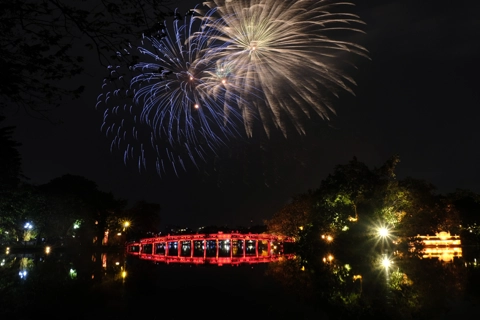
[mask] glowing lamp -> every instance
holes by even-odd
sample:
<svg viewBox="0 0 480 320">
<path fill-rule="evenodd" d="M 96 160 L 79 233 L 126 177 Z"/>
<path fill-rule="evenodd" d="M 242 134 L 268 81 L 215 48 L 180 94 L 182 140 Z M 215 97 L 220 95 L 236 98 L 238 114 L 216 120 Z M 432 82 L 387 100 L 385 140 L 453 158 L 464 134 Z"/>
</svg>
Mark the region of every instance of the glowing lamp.
<svg viewBox="0 0 480 320">
<path fill-rule="evenodd" d="M 386 269 L 390 267 L 392 263 L 393 262 L 389 259 L 385 257 L 384 259 L 383 257 L 381 264 L 382 262 L 382 266 L 386 268 Z"/>
<path fill-rule="evenodd" d="M 384 238 L 389 236 L 389 231 L 386 227 L 382 227 L 378 229 L 378 232 L 379 236 Z"/>
</svg>

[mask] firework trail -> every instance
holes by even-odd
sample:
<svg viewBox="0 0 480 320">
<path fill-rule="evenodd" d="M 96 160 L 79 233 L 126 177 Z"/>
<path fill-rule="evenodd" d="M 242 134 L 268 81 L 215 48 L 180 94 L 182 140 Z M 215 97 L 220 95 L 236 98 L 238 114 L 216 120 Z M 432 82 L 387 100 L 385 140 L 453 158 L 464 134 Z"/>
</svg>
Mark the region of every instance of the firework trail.
<svg viewBox="0 0 480 320">
<path fill-rule="evenodd" d="M 286 136 L 288 122 L 292 123 L 298 132 L 305 134 L 302 119 L 309 117 L 312 110 L 323 118 L 329 119 L 329 113 L 335 113 L 329 98 L 337 96 L 339 88 L 354 94 L 350 87 L 355 84 L 354 80 L 344 73 L 338 66 L 349 62 L 344 59 L 345 53 L 367 56 L 364 48 L 352 42 L 340 40 L 336 38 L 351 32 L 363 32 L 354 26 L 363 23 L 357 15 L 339 11 L 350 3 L 321 0 L 214 0 L 204 3 L 210 9 L 203 16 L 205 28 L 211 29 L 209 56 L 234 67 L 233 72 L 236 76 L 233 80 L 236 88 L 258 88 L 261 92 L 261 99 L 247 89 L 241 92 L 238 106 L 241 110 L 247 135 L 252 136 L 255 120 L 260 119 L 268 135 L 272 126 L 280 128 Z"/>
<path fill-rule="evenodd" d="M 131 62 L 109 67 L 110 76 L 104 80 L 103 87 L 105 92 L 99 95 L 96 108 L 104 108 L 104 115 L 102 129 L 108 137 L 112 138 L 111 149 L 116 148 L 124 150 L 124 162 L 133 161 L 138 163 L 139 170 L 146 169 L 148 157 L 154 152 L 155 165 L 158 173 L 166 171 L 165 166 L 171 164 L 177 175 L 179 166 L 185 170 L 185 158 L 190 159 L 195 166 L 198 158 L 204 159 L 206 152 L 213 152 L 231 138 L 240 135 L 235 122 L 242 123 L 241 117 L 236 108 L 232 107 L 230 101 L 243 101 L 237 94 L 238 90 L 230 81 L 232 74 L 228 64 L 220 63 L 208 58 L 205 46 L 212 35 L 199 33 L 193 38 L 192 34 L 201 28 L 201 21 L 190 15 L 182 22 L 176 13 L 172 28 L 160 24 L 143 35 L 140 46 L 134 49 L 131 45 L 122 52 L 117 54 L 119 59 Z"/>
</svg>

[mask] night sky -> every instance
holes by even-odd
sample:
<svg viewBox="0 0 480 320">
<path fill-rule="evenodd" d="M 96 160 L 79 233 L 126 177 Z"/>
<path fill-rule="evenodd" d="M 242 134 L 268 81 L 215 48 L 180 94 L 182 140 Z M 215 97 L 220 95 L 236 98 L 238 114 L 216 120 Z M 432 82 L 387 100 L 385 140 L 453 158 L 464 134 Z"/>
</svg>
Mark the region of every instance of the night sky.
<svg viewBox="0 0 480 320">
<path fill-rule="evenodd" d="M 474 1 L 454 1 L 446 6 L 419 0 L 386 1 L 360 1 L 353 10 L 366 22 L 364 35 L 357 34 L 352 40 L 369 49 L 371 60 L 357 57 L 353 61 L 358 69 L 349 72 L 356 81 L 355 97 L 343 92 L 334 103 L 337 114 L 328 121 L 311 118 L 305 138 L 293 135 L 286 140 L 276 135 L 267 143 L 252 139 L 248 144 L 233 141 L 231 145 L 232 156 L 217 166 L 217 171 L 193 170 L 177 178 L 174 174 L 161 178 L 153 171 L 139 173 L 135 165 L 124 166 L 122 152 L 110 152 L 110 141 L 99 131 L 103 115 L 94 108 L 101 84 L 100 67 L 93 62 L 87 67 L 86 74 L 76 81 L 86 84 L 86 92 L 81 99 L 67 103 L 53 113 L 53 118 L 62 120 L 64 124 L 56 125 L 26 116 L 21 112 L 7 114 L 7 124 L 17 125 L 15 139 L 22 143 L 23 171 L 33 184 L 43 184 L 66 173 L 83 176 L 96 182 L 100 189 L 131 201 L 144 200 L 161 204 L 163 223 L 194 227 L 202 225 L 243 225 L 258 224 L 268 218 L 294 195 L 313 189 L 339 164 L 345 164 L 355 156 L 370 167 L 380 166 L 392 155 L 398 154 L 401 159 L 397 172 L 400 179 L 409 176 L 430 181 L 442 193 L 461 188 L 480 193 L 480 149 L 478 141 L 480 137 L 479 115 L 480 99 L 479 81 L 480 31 L 479 4 Z M 268 150 L 260 152 L 260 145 Z"/>
</svg>

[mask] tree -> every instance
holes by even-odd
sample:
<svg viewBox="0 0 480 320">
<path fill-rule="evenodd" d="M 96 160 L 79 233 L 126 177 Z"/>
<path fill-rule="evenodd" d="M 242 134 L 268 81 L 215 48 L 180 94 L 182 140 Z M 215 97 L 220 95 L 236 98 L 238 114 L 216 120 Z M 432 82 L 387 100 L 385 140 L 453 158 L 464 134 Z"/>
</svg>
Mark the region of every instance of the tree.
<svg viewBox="0 0 480 320">
<path fill-rule="evenodd" d="M 150 203 L 142 200 L 143 201 L 138 201 L 129 209 L 125 211 L 125 216 L 131 221 L 131 225 L 128 230 L 128 238 L 137 238 L 146 237 L 158 234 L 160 231 L 160 224 L 161 220 L 160 213 L 161 208 L 159 204 L 154 203 Z"/>
<path fill-rule="evenodd" d="M 452 204 L 459 212 L 462 222 L 463 226 L 470 226 L 475 224 L 480 226 L 480 194 L 473 192 L 469 190 L 457 189 L 456 191 L 447 195 L 447 197 Z"/>
<path fill-rule="evenodd" d="M 17 187 L 20 183 L 23 177 L 21 168 L 22 164 L 21 157 L 18 148 L 21 144 L 13 140 L 12 136 L 15 128 L 13 127 L 1 127 L 0 130 L 0 192 Z M 0 125 L 5 119 L 5 117 L 0 115 Z"/>
<path fill-rule="evenodd" d="M 13 140 L 12 135 L 15 127 L 2 127 L 0 130 L 0 239 L 8 241 L 20 239 L 21 221 L 24 217 L 27 210 L 25 206 L 27 205 L 26 197 L 23 197 L 24 190 L 20 190 L 23 175 L 21 169 L 21 157 L 18 148 L 21 144 Z M 0 116 L 0 123 L 6 118 Z"/>
<path fill-rule="evenodd" d="M 315 216 L 317 224 L 323 225 L 323 229 L 331 229 L 330 231 L 336 232 L 346 228 L 349 221 L 354 222 L 358 220 L 360 211 L 369 212 L 365 209 L 367 200 L 372 195 L 376 181 L 375 175 L 364 163 L 360 162 L 354 157 L 348 164 L 336 166 L 333 173 L 325 179 L 321 181 L 320 186 L 314 193 L 316 200 L 314 204 Z"/>
<path fill-rule="evenodd" d="M 462 242 L 465 243 L 478 244 L 480 241 L 480 195 L 468 190 L 457 189 L 455 192 L 446 195 L 448 203 L 451 204 L 453 210 L 457 211 L 460 220 L 459 227 L 462 238 Z"/>
<path fill-rule="evenodd" d="M 98 190 L 96 183 L 83 177 L 71 175 L 67 174 L 55 179 L 44 185 L 39 187 L 49 202 L 49 208 L 43 217 L 47 234 L 51 235 L 55 234 L 60 237 L 66 237 L 72 233 L 74 228 L 78 228 L 87 243 L 94 237 L 96 245 L 101 245 L 106 231 L 109 229 L 108 222 L 112 216 L 121 214 L 126 202 L 120 199 L 116 199 L 112 194 Z"/>
<path fill-rule="evenodd" d="M 8 196 L 4 195 L 0 202 L 0 239 L 7 241 L 15 241 L 30 240 L 30 238 L 35 238 L 42 227 L 43 220 L 41 217 L 44 213 L 46 205 L 45 200 L 37 191 L 36 188 L 27 184 L 23 184 L 9 191 Z M 28 237 L 24 226 L 28 221 L 34 228 L 28 232 Z"/>
<path fill-rule="evenodd" d="M 436 194 L 436 188 L 432 184 L 425 181 L 411 178 L 407 178 L 401 181 L 400 185 L 407 191 L 406 196 L 409 204 L 405 209 L 406 214 L 399 224 L 398 233 L 405 236 L 415 236 L 418 234 L 428 234 L 433 235 L 441 231 L 449 231 L 457 234 L 460 223 L 458 211 L 454 209 L 448 199 L 441 195 Z"/>
<path fill-rule="evenodd" d="M 3 1 L 0 5 L 0 65 L 4 79 L 8 79 L 0 88 L 0 96 L 4 102 L 16 105 L 40 117 L 46 118 L 49 110 L 58 106 L 64 96 L 79 97 L 83 90 L 83 86 L 64 86 L 60 80 L 73 78 L 85 71 L 83 45 L 95 52 L 101 65 L 107 66 L 118 58 L 117 52 L 122 51 L 133 39 L 137 39 L 144 32 L 148 32 L 170 12 L 165 2 L 152 0 L 113 0 L 97 2 L 57 0 L 18 0 L 16 1 Z"/>
<path fill-rule="evenodd" d="M 311 218 L 312 210 L 312 195 L 308 193 L 295 196 L 290 203 L 285 205 L 277 212 L 274 215 L 270 220 L 265 221 L 268 231 L 275 234 L 280 234 L 299 238 L 298 237 L 311 225 L 312 217 Z"/>
</svg>

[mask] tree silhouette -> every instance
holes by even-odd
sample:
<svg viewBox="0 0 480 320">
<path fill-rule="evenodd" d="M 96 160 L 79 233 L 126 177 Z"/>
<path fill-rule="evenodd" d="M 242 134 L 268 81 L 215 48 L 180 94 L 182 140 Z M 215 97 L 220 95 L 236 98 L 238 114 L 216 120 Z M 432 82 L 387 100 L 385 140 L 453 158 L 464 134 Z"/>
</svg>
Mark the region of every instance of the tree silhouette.
<svg viewBox="0 0 480 320">
<path fill-rule="evenodd" d="M 2 1 L 0 5 L 0 67 L 4 81 L 0 87 L 1 107 L 15 105 L 40 118 L 48 118 L 49 110 L 58 106 L 64 97 L 77 98 L 83 91 L 84 87 L 71 83 L 66 85 L 63 80 L 72 78 L 88 70 L 84 63 L 86 56 L 92 53 L 97 56 L 100 65 L 106 66 L 119 57 L 117 54 L 133 39 L 137 39 L 143 32 L 147 32 L 169 12 L 164 1 L 144 0 L 77 1 L 59 0 L 20 0 L 16 1 Z"/>
<path fill-rule="evenodd" d="M 13 140 L 12 135 L 14 131 L 15 127 L 0 127 L 0 192 L 16 187 L 20 182 L 22 177 L 23 177 L 21 168 L 22 164 L 20 154 L 17 148 L 21 146 L 21 144 Z M 0 116 L 0 125 L 5 119 L 6 117 Z"/>
</svg>

